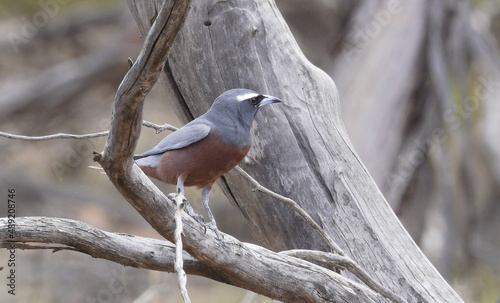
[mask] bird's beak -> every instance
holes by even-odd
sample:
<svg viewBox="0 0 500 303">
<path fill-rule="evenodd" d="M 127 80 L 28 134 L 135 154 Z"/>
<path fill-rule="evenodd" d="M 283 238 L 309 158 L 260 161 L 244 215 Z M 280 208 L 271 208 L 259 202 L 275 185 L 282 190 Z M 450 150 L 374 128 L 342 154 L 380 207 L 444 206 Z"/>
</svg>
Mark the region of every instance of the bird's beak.
<svg viewBox="0 0 500 303">
<path fill-rule="evenodd" d="M 264 97 L 264 99 L 260 102 L 258 106 L 259 108 L 266 105 L 274 103 L 278 103 L 282 102 L 281 100 L 275 97 L 267 95 L 263 95 Z"/>
</svg>

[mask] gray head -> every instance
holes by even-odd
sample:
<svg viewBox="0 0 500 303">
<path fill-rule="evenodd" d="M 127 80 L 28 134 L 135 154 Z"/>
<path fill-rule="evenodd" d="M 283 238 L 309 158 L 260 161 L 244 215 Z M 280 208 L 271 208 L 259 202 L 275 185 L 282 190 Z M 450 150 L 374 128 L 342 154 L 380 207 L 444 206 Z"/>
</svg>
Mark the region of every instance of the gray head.
<svg viewBox="0 0 500 303">
<path fill-rule="evenodd" d="M 260 94 L 254 91 L 247 89 L 232 89 L 225 92 L 216 98 L 212 106 L 206 114 L 200 117 L 210 121 L 212 124 L 218 126 L 211 130 L 215 132 L 225 141 L 231 144 L 243 146 L 249 146 L 251 143 L 250 131 L 252 123 L 259 108 L 269 104 L 281 102 L 278 98 L 272 96 Z"/>
<path fill-rule="evenodd" d="M 233 124 L 237 122 L 246 128 L 250 129 L 255 116 L 259 108 L 269 104 L 281 102 L 281 100 L 272 96 L 260 94 L 254 91 L 247 89 L 232 89 L 225 92 L 216 98 L 211 108 L 207 113 L 210 116 L 214 114 L 217 115 L 218 120 L 226 120 L 223 122 L 233 123 Z"/>
</svg>

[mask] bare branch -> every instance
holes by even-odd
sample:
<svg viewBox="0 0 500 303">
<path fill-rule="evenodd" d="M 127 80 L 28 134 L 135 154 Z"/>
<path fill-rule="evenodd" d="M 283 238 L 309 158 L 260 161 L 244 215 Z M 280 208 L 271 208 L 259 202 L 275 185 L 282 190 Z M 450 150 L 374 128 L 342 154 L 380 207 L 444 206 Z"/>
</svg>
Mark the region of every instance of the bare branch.
<svg viewBox="0 0 500 303">
<path fill-rule="evenodd" d="M 155 124 L 145 120 L 142 123 L 143 126 L 155 129 L 157 134 L 165 130 L 175 131 L 179 128 L 177 128 L 169 124 L 165 124 L 167 123 L 161 125 Z"/>
<path fill-rule="evenodd" d="M 161 271 L 174 272 L 175 246 L 171 243 L 166 241 L 129 235 L 106 232 L 86 223 L 70 219 L 41 217 L 18 217 L 15 221 L 15 229 L 14 238 L 10 238 L 7 229 L 8 220 L 0 217 L 0 248 L 8 248 L 12 245 L 19 249 L 49 249 L 54 251 L 69 250 L 81 252 L 96 258 L 106 259 L 127 266 Z M 201 275 L 219 280 L 212 269 L 206 266 L 184 251 L 183 256 L 185 270 L 190 274 Z"/>
<path fill-rule="evenodd" d="M 13 246 L 17 249 L 50 249 L 55 251 L 64 250 L 78 251 L 94 257 L 109 260 L 127 266 L 170 272 L 174 272 L 176 249 L 172 243 L 160 240 L 129 235 L 107 232 L 85 223 L 71 219 L 40 217 L 21 217 L 16 219 L 14 238 L 11 238 L 7 228 L 8 218 L 0 218 L 0 248 L 9 248 Z M 259 255 L 264 261 L 270 258 L 280 262 L 284 265 L 289 265 L 295 267 L 300 271 L 306 269 L 316 272 L 332 273 L 328 281 L 356 289 L 360 292 L 371 292 L 364 287 L 326 269 L 300 259 L 311 260 L 331 265 L 338 264 L 349 266 L 349 262 L 340 256 L 311 251 L 289 251 L 278 254 L 256 245 L 245 243 L 239 243 L 237 253 L 247 255 Z M 187 253 L 182 252 L 183 267 L 187 273 L 204 276 L 216 280 L 228 283 L 226 276 L 197 260 Z M 228 251 L 235 247 L 230 235 L 224 235 L 228 240 Z M 275 275 L 284 268 L 281 267 L 273 268 L 267 267 Z M 359 302 L 373 302 L 365 298 Z M 257 279 L 256 283 L 263 283 Z"/>
<path fill-rule="evenodd" d="M 34 136 L 16 135 L 0 131 L 0 136 L 10 139 L 30 141 L 45 141 L 57 139 L 87 139 L 108 136 L 110 131 L 105 131 L 94 133 L 84 134 L 80 135 L 63 133 L 41 136 Z M 144 120 L 142 123 L 143 126 L 155 129 L 157 134 L 165 130 L 175 131 L 177 128 L 171 125 L 166 123 L 161 125 L 157 124 Z"/>
<path fill-rule="evenodd" d="M 176 0 L 164 2 L 153 25 L 146 38 L 142 49 L 136 61 L 126 74 L 118 89 L 115 98 L 114 110 L 110 133 L 104 151 L 101 165 L 108 159 L 130 166 L 133 162 L 131 157 L 135 148 L 140 131 L 142 119 L 142 110 L 145 97 L 155 84 L 166 61 L 167 56 L 177 34 L 183 25 L 189 9 L 190 0 Z"/>
<path fill-rule="evenodd" d="M 85 139 L 101 137 L 109 135 L 109 131 L 104 131 L 102 132 L 95 133 L 80 135 L 61 133 L 43 136 L 32 136 L 16 135 L 3 132 L 0 132 L 0 136 L 11 139 L 19 140 L 32 141 L 44 141 L 58 139 Z"/>
</svg>

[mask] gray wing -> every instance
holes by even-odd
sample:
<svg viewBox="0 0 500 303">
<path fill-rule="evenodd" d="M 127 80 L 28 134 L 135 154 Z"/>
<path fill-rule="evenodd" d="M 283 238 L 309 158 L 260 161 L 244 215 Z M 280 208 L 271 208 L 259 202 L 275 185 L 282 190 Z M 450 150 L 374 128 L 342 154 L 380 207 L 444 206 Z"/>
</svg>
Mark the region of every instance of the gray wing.
<svg viewBox="0 0 500 303">
<path fill-rule="evenodd" d="M 172 133 L 166 137 L 159 143 L 155 146 L 149 150 L 137 156 L 134 156 L 134 159 L 138 159 L 154 155 L 164 154 L 163 153 L 169 150 L 179 149 L 185 147 L 198 141 L 206 137 L 209 133 L 211 129 L 209 125 L 203 124 L 189 124 L 189 123 Z"/>
</svg>

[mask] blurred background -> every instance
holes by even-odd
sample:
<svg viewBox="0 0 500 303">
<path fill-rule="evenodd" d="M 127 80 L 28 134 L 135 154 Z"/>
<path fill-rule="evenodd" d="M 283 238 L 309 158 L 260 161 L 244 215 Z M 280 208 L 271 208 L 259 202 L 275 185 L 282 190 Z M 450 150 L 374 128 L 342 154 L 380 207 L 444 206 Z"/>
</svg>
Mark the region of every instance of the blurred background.
<svg viewBox="0 0 500 303">
<path fill-rule="evenodd" d="M 491 0 L 478 1 L 318 0 L 277 0 L 277 4 L 306 56 L 335 80 L 339 90 L 344 123 L 358 153 L 389 202 L 413 238 L 441 273 L 466 302 L 500 303 L 500 68 L 497 43 L 500 36 L 500 2 Z M 136 58 L 143 40 L 124 1 L 12 1 L 0 0 L 0 131 L 35 136 L 62 132 L 80 134 L 108 130 L 114 93 L 128 68 L 127 58 Z M 51 216 L 80 220 L 109 231 L 162 239 L 118 193 L 103 174 L 87 167 L 92 163 L 92 150 L 103 150 L 105 138 L 34 142 L 10 140 L 0 136 L 0 194 L 6 198 L 9 187 L 16 189 L 16 216 Z M 15 297 L 7 294 L 6 283 L 0 283 L 0 302 L 181 302 L 175 275 L 125 267 L 75 252 L 38 250 L 16 252 L 18 277 Z M 198 277 L 188 276 L 188 287 L 193 302 L 267 302 L 271 300 L 240 289 Z M 255 242 L 238 212 L 226 201 L 220 190 L 214 189 L 211 203 L 220 229 L 248 242 Z M 180 126 L 161 90 L 157 88 L 147 97 L 144 119 L 158 124 L 167 123 Z M 143 128 L 137 152 L 143 152 L 168 133 L 155 134 L 154 130 Z M 199 191 L 188 191 L 188 198 L 198 211 L 203 214 Z M 126 286 L 119 292 L 110 292 L 111 281 Z M 0 249 L 0 266 L 6 266 L 7 252 Z M 7 206 L 0 206 L 0 217 L 6 216 Z M 166 193 L 173 187 L 156 183 Z M 6 281 L 6 271 L 1 271 L 1 281 Z"/>
</svg>

